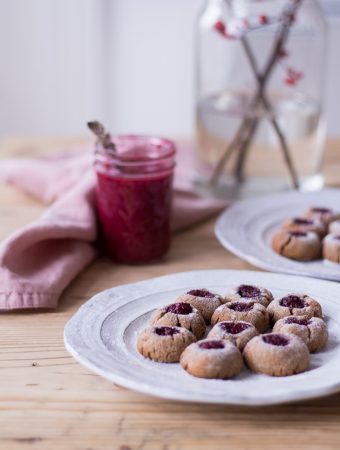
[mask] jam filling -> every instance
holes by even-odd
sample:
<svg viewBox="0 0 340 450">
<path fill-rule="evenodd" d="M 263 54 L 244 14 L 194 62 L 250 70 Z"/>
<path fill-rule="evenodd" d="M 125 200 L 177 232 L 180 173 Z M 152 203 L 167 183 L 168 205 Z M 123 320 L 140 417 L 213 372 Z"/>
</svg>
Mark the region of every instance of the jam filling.
<svg viewBox="0 0 340 450">
<path fill-rule="evenodd" d="M 240 296 L 244 298 L 251 298 L 260 297 L 261 295 L 261 291 L 257 287 L 249 285 L 241 285 L 240 287 L 239 285 L 238 291 L 237 291 Z"/>
<path fill-rule="evenodd" d="M 222 349 L 224 348 L 224 344 L 223 341 L 219 340 L 211 340 L 209 341 L 201 342 L 198 344 L 200 349 Z"/>
<path fill-rule="evenodd" d="M 288 295 L 290 296 L 283 297 L 280 301 L 280 305 L 291 309 L 296 308 L 304 308 L 306 305 L 305 301 L 301 298 L 295 295 Z"/>
<path fill-rule="evenodd" d="M 163 327 L 156 327 L 155 329 L 155 333 L 160 336 L 172 336 L 179 333 L 180 331 L 177 329 L 173 327 L 165 326 L 161 326 Z"/>
<path fill-rule="evenodd" d="M 294 237 L 306 237 L 307 235 L 307 233 L 306 232 L 296 231 L 291 231 L 289 234 Z"/>
<path fill-rule="evenodd" d="M 325 214 L 333 212 L 328 208 L 316 207 L 314 209 L 313 207 L 311 211 L 316 213 Z"/>
<path fill-rule="evenodd" d="M 285 319 L 285 323 L 288 324 L 295 324 L 307 326 L 309 323 L 309 321 L 307 319 L 295 317 L 289 317 Z"/>
<path fill-rule="evenodd" d="M 288 345 L 289 342 L 287 338 L 279 334 L 269 334 L 263 336 L 262 339 L 264 342 L 275 346 L 284 346 Z"/>
<path fill-rule="evenodd" d="M 294 218 L 293 220 L 294 224 L 299 225 L 312 225 L 313 223 L 313 221 L 308 219 L 300 218 Z"/>
<path fill-rule="evenodd" d="M 236 302 L 228 305 L 228 308 L 239 312 L 247 312 L 253 309 L 254 303 L 246 303 Z"/>
<path fill-rule="evenodd" d="M 210 298 L 214 298 L 215 296 L 216 295 L 212 293 L 207 290 L 203 289 L 196 289 L 190 291 L 186 293 L 197 297 Z"/>
<path fill-rule="evenodd" d="M 168 306 L 165 310 L 166 312 L 170 312 L 176 314 L 183 315 L 187 315 L 191 313 L 192 313 L 193 310 L 191 305 L 188 303 L 181 302 L 179 303 L 175 303 Z"/>
<path fill-rule="evenodd" d="M 219 327 L 225 331 L 230 334 L 238 334 L 249 328 L 250 326 L 249 324 L 241 322 L 221 322 L 219 325 Z"/>
</svg>

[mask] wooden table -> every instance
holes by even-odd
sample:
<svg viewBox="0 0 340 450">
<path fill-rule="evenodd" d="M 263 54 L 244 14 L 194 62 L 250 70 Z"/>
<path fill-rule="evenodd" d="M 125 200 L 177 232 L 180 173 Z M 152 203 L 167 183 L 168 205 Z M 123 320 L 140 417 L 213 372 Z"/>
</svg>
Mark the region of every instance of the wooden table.
<svg viewBox="0 0 340 450">
<path fill-rule="evenodd" d="M 215 239 L 212 221 L 175 236 L 170 254 L 165 263 L 134 267 L 115 265 L 103 259 L 97 260 L 78 277 L 65 292 L 57 310 L 53 312 L 20 312 L 0 314 L 0 448 L 6 450 L 16 449 L 101 450 L 107 449 L 128 450 L 214 450 L 333 449 L 340 450 L 340 394 L 327 398 L 297 404 L 274 407 L 253 408 L 183 404 L 148 397 L 111 384 L 78 364 L 65 350 L 62 337 L 64 324 L 83 302 L 99 291 L 117 285 L 173 272 L 195 269 L 255 269 L 224 250 Z M 36 218 L 42 211 L 42 206 L 30 198 L 6 186 L 0 186 L 0 239 L 5 238 L 10 232 Z M 48 148 L 59 147 L 70 142 L 45 139 L 10 139 L 1 143 L 1 155 L 38 154 Z M 340 184 L 340 155 L 337 142 L 329 142 L 324 167 L 329 185 Z"/>
</svg>

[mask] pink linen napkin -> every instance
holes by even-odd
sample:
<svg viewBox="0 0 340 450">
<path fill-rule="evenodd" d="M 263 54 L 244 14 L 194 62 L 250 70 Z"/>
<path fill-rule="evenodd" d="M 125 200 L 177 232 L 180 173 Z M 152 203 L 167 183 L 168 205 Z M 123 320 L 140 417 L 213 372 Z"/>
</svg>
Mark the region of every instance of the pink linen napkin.
<svg viewBox="0 0 340 450">
<path fill-rule="evenodd" d="M 55 308 L 62 292 L 75 276 L 85 268 L 96 256 L 95 240 L 97 236 L 95 210 L 95 199 L 94 190 L 96 179 L 92 164 L 93 157 L 92 148 L 83 148 L 51 157 L 34 159 L 19 158 L 2 161 L 0 165 L 0 179 L 17 187 L 49 205 L 39 219 L 14 233 L 0 245 L 0 310 L 6 310 L 26 308 Z M 192 146 L 181 146 L 178 150 L 174 200 L 171 226 L 173 231 L 178 231 L 196 224 L 212 216 L 226 206 L 226 201 L 201 198 L 194 193 L 188 175 L 192 166 Z"/>
</svg>

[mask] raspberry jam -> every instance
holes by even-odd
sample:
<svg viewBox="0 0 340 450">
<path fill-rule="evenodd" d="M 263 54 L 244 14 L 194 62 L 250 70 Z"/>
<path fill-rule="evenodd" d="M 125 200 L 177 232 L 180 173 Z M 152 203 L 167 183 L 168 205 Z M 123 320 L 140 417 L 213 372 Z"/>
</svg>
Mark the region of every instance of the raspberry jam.
<svg viewBox="0 0 340 450">
<path fill-rule="evenodd" d="M 185 303 L 181 302 L 182 303 L 177 303 L 169 305 L 166 309 L 166 312 L 170 312 L 176 314 L 183 315 L 187 315 L 191 313 L 192 313 L 193 310 L 191 305 L 189 303 Z"/>
<path fill-rule="evenodd" d="M 315 207 L 311 209 L 311 211 L 316 213 L 323 214 L 328 214 L 333 212 L 328 208 L 320 207 Z"/>
<path fill-rule="evenodd" d="M 237 291 L 240 296 L 244 298 L 253 298 L 260 297 L 261 295 L 261 291 L 257 287 L 249 285 L 241 285 L 240 287 L 239 285 L 238 291 Z"/>
<path fill-rule="evenodd" d="M 217 340 L 212 340 L 208 341 L 204 341 L 199 343 L 199 348 L 204 349 L 222 349 L 224 348 L 224 344 L 223 341 Z"/>
<path fill-rule="evenodd" d="M 306 237 L 307 235 L 307 233 L 306 232 L 296 231 L 292 231 L 288 233 L 290 234 L 290 235 L 294 237 Z"/>
<path fill-rule="evenodd" d="M 289 317 L 285 319 L 285 323 L 288 324 L 295 324 L 307 326 L 309 323 L 309 321 L 307 319 L 295 317 Z"/>
<path fill-rule="evenodd" d="M 172 336 L 179 333 L 179 330 L 173 327 L 165 326 L 161 326 L 163 327 L 156 327 L 155 329 L 155 333 L 160 336 Z"/>
<path fill-rule="evenodd" d="M 305 301 L 301 298 L 297 296 L 293 295 L 288 295 L 290 296 L 283 297 L 280 301 L 280 305 L 291 309 L 298 308 L 304 308 L 306 305 Z"/>
<path fill-rule="evenodd" d="M 214 298 L 215 296 L 216 295 L 212 293 L 207 290 L 203 289 L 194 289 L 196 290 L 192 290 L 188 292 L 187 293 L 187 294 L 198 297 L 207 298 Z"/>
<path fill-rule="evenodd" d="M 313 223 L 313 221 L 308 219 L 300 218 L 296 218 L 294 219 L 293 220 L 294 224 L 299 225 L 312 225 Z"/>
<path fill-rule="evenodd" d="M 112 139 L 117 149 L 115 155 L 109 155 L 99 145 L 97 148 L 95 166 L 97 175 L 96 200 L 101 247 L 114 260 L 127 263 L 140 263 L 161 258 L 168 250 L 170 243 L 170 231 L 169 224 L 172 195 L 172 189 L 175 147 L 171 141 L 155 138 L 132 136 L 119 136 Z"/>
<path fill-rule="evenodd" d="M 284 346 L 288 345 L 289 342 L 287 338 L 279 334 L 270 334 L 262 336 L 262 340 L 266 343 L 276 346 Z"/>
<path fill-rule="evenodd" d="M 236 303 L 232 303 L 228 304 L 228 308 L 238 312 L 247 312 L 253 309 L 254 304 L 252 303 L 248 303 L 234 302 Z"/>
<path fill-rule="evenodd" d="M 225 331 L 230 334 L 238 334 L 249 328 L 250 326 L 249 324 L 242 322 L 221 322 L 219 325 L 219 327 Z"/>
</svg>

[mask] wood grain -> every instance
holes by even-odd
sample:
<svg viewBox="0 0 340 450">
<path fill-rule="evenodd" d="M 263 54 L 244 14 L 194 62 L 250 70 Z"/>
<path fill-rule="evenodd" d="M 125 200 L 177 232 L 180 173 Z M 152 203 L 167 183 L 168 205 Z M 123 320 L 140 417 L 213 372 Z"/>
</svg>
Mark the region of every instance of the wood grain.
<svg viewBox="0 0 340 450">
<path fill-rule="evenodd" d="M 64 349 L 62 336 L 64 324 L 83 302 L 96 293 L 108 287 L 184 270 L 214 268 L 255 269 L 223 249 L 214 238 L 213 230 L 214 220 L 175 236 L 169 256 L 162 263 L 133 267 L 114 264 L 107 260 L 99 259 L 82 273 L 63 294 L 58 310 L 51 312 L 17 312 L 0 314 L 0 448 L 6 450 L 18 449 L 101 450 L 111 449 L 124 450 L 242 450 L 309 449 L 339 450 L 340 446 L 340 395 L 294 405 L 260 408 L 246 408 L 184 404 L 155 399 L 113 385 L 82 367 Z M 8 187 L 0 186 L 0 239 L 4 239 L 12 231 L 39 216 L 43 207 L 32 199 Z M 76 141 L 41 139 L 13 139 L 2 142 L 1 156 L 39 154 L 49 149 L 65 146 Z M 324 168 L 329 184 L 340 185 L 340 156 L 337 150 L 338 142 L 329 143 Z"/>
</svg>

